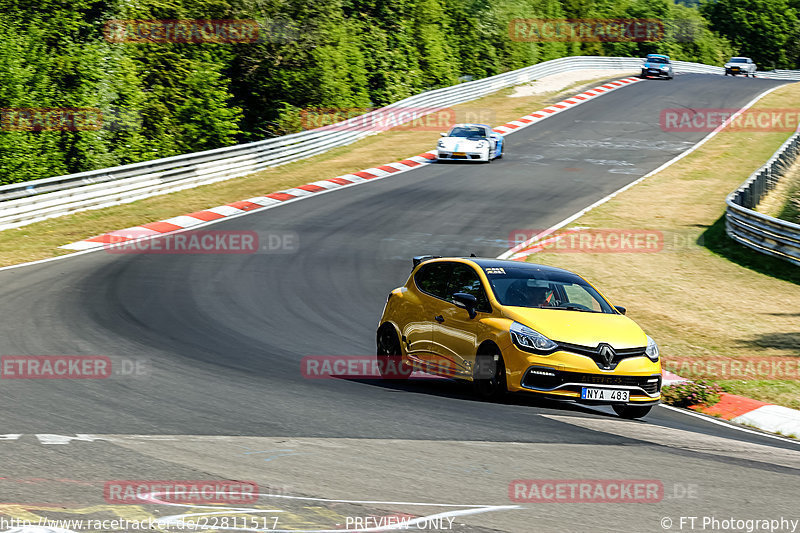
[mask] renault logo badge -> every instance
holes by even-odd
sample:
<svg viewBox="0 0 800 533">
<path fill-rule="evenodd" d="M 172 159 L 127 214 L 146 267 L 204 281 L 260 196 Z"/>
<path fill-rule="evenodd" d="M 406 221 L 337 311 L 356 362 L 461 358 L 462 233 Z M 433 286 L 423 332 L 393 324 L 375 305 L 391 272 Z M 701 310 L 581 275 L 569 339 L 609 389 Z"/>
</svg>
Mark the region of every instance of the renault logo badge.
<svg viewBox="0 0 800 533">
<path fill-rule="evenodd" d="M 616 354 L 614 350 L 610 345 L 606 344 L 600 344 L 598 347 L 597 352 L 604 363 L 606 367 L 611 367 L 613 361 Z"/>
</svg>

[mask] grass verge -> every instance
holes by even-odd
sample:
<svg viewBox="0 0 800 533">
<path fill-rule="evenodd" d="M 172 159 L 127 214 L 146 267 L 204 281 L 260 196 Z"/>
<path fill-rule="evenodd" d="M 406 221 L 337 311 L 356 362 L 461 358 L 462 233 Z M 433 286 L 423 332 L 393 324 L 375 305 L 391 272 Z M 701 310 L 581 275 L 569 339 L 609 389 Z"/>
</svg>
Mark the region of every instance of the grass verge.
<svg viewBox="0 0 800 533">
<path fill-rule="evenodd" d="M 764 197 L 757 207 L 757 211 L 770 216 L 798 224 L 800 224 L 800 162 L 796 162 L 779 182 L 777 186 Z"/>
<path fill-rule="evenodd" d="M 800 269 L 788 263 L 759 254 L 728 239 L 724 230 L 725 197 L 767 160 L 790 134 L 783 132 L 747 132 L 726 130 L 683 159 L 576 220 L 572 225 L 607 230 L 656 230 L 664 235 L 664 248 L 654 253 L 558 253 L 552 249 L 531 255 L 529 261 L 563 267 L 577 272 L 596 284 L 613 302 L 627 307 L 629 315 L 659 342 L 665 361 L 672 357 L 704 359 L 767 357 L 800 357 Z M 800 375 L 797 380 L 717 381 L 726 391 L 794 408 L 800 408 Z M 791 107 L 800 97 L 800 84 L 790 84 L 775 91 L 758 102 L 755 107 L 772 108 Z"/>
<path fill-rule="evenodd" d="M 131 227 L 282 190 L 318 180 L 327 179 L 379 165 L 404 159 L 435 148 L 439 132 L 447 129 L 447 124 L 434 131 L 405 131 L 398 129 L 371 136 L 354 143 L 305 160 L 255 173 L 248 176 L 103 209 L 86 211 L 0 232 L 0 267 L 72 253 L 57 247 L 106 232 Z M 454 106 L 456 122 L 485 122 L 496 126 L 518 118 L 585 89 L 623 76 L 594 78 L 589 75 L 586 80 L 575 83 L 561 91 L 522 97 L 508 98 L 514 88 L 505 89 L 483 98 Z"/>
</svg>

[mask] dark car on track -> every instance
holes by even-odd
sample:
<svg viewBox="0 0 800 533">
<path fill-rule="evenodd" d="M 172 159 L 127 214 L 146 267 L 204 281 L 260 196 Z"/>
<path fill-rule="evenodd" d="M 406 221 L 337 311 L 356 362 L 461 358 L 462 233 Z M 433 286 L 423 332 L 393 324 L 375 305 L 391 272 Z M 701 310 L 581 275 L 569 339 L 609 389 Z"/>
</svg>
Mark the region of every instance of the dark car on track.
<svg viewBox="0 0 800 533">
<path fill-rule="evenodd" d="M 660 78 L 672 79 L 674 75 L 673 67 L 671 62 L 669 56 L 658 54 L 648 54 L 645 59 L 641 69 L 641 78 L 657 77 Z"/>
</svg>

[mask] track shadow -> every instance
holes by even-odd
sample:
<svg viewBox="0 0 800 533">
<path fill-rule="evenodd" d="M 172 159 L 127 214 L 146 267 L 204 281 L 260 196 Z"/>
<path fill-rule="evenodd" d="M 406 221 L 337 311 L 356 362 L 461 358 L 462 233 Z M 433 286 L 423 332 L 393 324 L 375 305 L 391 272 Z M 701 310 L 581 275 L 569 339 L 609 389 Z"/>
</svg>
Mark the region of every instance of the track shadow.
<svg viewBox="0 0 800 533">
<path fill-rule="evenodd" d="M 699 237 L 697 244 L 705 247 L 714 253 L 730 261 L 748 269 L 786 281 L 800 285 L 800 268 L 780 259 L 759 253 L 736 242 L 729 238 L 725 231 L 725 216 L 723 215 Z"/>
<path fill-rule="evenodd" d="M 471 384 L 452 379 L 432 377 L 418 378 L 413 377 L 406 380 L 349 378 L 341 377 L 341 379 L 400 392 L 428 395 L 474 402 L 485 404 L 492 403 L 478 397 L 474 392 Z M 570 402 L 563 402 L 541 398 L 530 393 L 519 392 L 506 394 L 502 401 L 493 403 L 504 405 L 541 408 L 604 416 L 615 417 L 614 415 L 598 411 L 588 406 Z"/>
</svg>

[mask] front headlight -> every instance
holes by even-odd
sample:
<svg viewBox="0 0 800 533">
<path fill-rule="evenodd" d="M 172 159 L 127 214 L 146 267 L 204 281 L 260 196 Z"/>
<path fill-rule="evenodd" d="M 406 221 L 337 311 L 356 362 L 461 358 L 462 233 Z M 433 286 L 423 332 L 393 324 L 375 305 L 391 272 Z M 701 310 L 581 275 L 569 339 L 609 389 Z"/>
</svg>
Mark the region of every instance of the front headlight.
<svg viewBox="0 0 800 533">
<path fill-rule="evenodd" d="M 659 359 L 659 351 L 658 346 L 654 340 L 649 336 L 647 336 L 647 347 L 645 353 L 649 359 L 656 363 Z"/>
<path fill-rule="evenodd" d="M 550 353 L 559 346 L 553 341 L 536 331 L 516 321 L 510 326 L 510 332 L 513 343 L 522 350 L 537 353 Z"/>
</svg>

